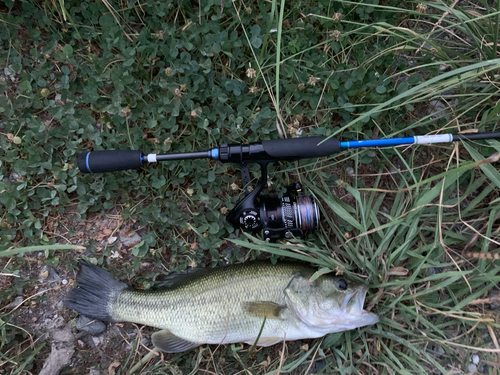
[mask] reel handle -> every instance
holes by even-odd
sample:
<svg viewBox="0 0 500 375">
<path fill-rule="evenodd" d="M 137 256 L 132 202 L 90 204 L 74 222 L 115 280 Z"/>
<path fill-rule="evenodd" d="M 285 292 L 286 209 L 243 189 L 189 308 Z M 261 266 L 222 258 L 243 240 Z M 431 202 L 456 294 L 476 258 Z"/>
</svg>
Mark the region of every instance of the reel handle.
<svg viewBox="0 0 500 375">
<path fill-rule="evenodd" d="M 141 151 L 135 150 L 101 150 L 99 151 L 94 151 L 81 153 L 78 157 L 77 162 L 77 166 L 82 173 L 98 173 L 119 171 L 123 170 L 141 168 L 144 164 L 144 155 Z"/>
</svg>

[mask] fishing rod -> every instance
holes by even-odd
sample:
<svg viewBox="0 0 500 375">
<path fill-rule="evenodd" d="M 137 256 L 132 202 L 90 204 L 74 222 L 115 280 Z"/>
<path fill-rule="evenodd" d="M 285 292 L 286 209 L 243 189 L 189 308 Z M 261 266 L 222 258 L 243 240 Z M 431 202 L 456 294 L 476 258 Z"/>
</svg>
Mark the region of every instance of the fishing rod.
<svg viewBox="0 0 500 375">
<path fill-rule="evenodd" d="M 422 144 L 449 143 L 462 140 L 468 141 L 500 138 L 500 132 L 483 133 L 447 134 L 352 141 L 340 141 L 336 138 L 319 136 L 283 139 L 267 140 L 250 144 L 224 144 L 206 151 L 165 154 L 145 154 L 139 150 L 106 150 L 83 152 L 78 157 L 77 164 L 81 173 L 101 173 L 140 168 L 147 163 L 192 159 L 207 159 L 240 164 L 245 196 L 228 214 L 228 219 L 235 228 L 247 231 L 261 231 L 265 240 L 272 242 L 283 238 L 304 237 L 307 231 L 314 229 L 320 221 L 319 208 L 313 197 L 299 194 L 302 188 L 300 184 L 293 184 L 287 187 L 287 191 L 280 197 L 260 194 L 267 184 L 267 164 L 277 161 L 293 161 L 305 158 L 315 158 L 332 155 L 346 149 Z M 250 191 L 250 175 L 247 163 L 258 163 L 261 169 L 261 177 L 256 187 Z"/>
</svg>

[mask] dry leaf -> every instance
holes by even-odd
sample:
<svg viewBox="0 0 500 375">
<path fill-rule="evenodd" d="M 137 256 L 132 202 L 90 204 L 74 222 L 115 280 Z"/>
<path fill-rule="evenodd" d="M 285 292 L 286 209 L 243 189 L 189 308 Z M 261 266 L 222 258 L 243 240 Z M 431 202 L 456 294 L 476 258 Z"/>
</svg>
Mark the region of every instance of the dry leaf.
<svg viewBox="0 0 500 375">
<path fill-rule="evenodd" d="M 115 360 L 109 365 L 108 370 L 109 375 L 115 375 L 116 373 L 115 369 L 121 365 L 121 363 L 119 361 Z"/>
<path fill-rule="evenodd" d="M 388 270 L 387 275 L 394 276 L 405 276 L 408 274 L 408 270 L 406 268 L 402 267 L 393 267 Z"/>
</svg>

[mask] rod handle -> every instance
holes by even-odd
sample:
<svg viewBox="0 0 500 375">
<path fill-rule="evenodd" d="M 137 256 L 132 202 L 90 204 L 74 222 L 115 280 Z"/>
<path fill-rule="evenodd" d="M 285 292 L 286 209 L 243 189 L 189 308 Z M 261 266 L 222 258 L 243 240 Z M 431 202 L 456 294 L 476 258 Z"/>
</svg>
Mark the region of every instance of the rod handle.
<svg viewBox="0 0 500 375">
<path fill-rule="evenodd" d="M 78 157 L 77 163 L 79 170 L 83 173 L 100 173 L 117 171 L 140 168 L 144 165 L 144 155 L 141 151 L 135 150 L 101 150 L 99 151 L 83 152 Z"/>
<path fill-rule="evenodd" d="M 279 139 L 262 141 L 262 145 L 266 153 L 276 160 L 295 160 L 303 158 L 313 158 L 331 155 L 340 152 L 340 143 L 338 139 L 333 137 L 325 141 L 326 137 L 320 136 L 315 136 L 313 137 Z"/>
</svg>

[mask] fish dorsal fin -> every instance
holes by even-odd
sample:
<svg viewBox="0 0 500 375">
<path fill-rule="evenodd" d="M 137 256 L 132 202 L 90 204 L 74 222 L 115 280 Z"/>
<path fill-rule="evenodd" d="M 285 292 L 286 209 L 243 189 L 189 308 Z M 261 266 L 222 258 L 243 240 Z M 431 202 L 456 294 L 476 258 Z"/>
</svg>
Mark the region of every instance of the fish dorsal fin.
<svg viewBox="0 0 500 375">
<path fill-rule="evenodd" d="M 245 312 L 252 316 L 262 318 L 283 320 L 283 313 L 287 308 L 274 302 L 268 301 L 253 301 L 251 302 L 244 302 L 242 307 Z"/>
<path fill-rule="evenodd" d="M 151 336 L 153 344 L 156 348 L 168 353 L 177 353 L 185 351 L 196 347 L 200 345 L 200 343 L 197 343 L 186 340 L 174 335 L 170 331 L 166 330 L 162 330 L 154 333 Z"/>
<path fill-rule="evenodd" d="M 164 276 L 154 284 L 151 288 L 153 290 L 157 290 L 172 289 L 184 283 L 188 280 L 192 278 L 195 274 L 200 273 L 204 274 L 208 270 L 204 268 L 190 268 L 183 272 L 172 272 L 168 275 Z"/>
<path fill-rule="evenodd" d="M 256 346 L 261 346 L 265 347 L 273 345 L 282 341 L 283 341 L 283 338 L 279 337 L 266 337 L 262 338 L 262 336 L 256 344 Z M 246 343 L 250 345 L 252 345 L 256 342 L 254 341 L 247 341 Z"/>
</svg>

